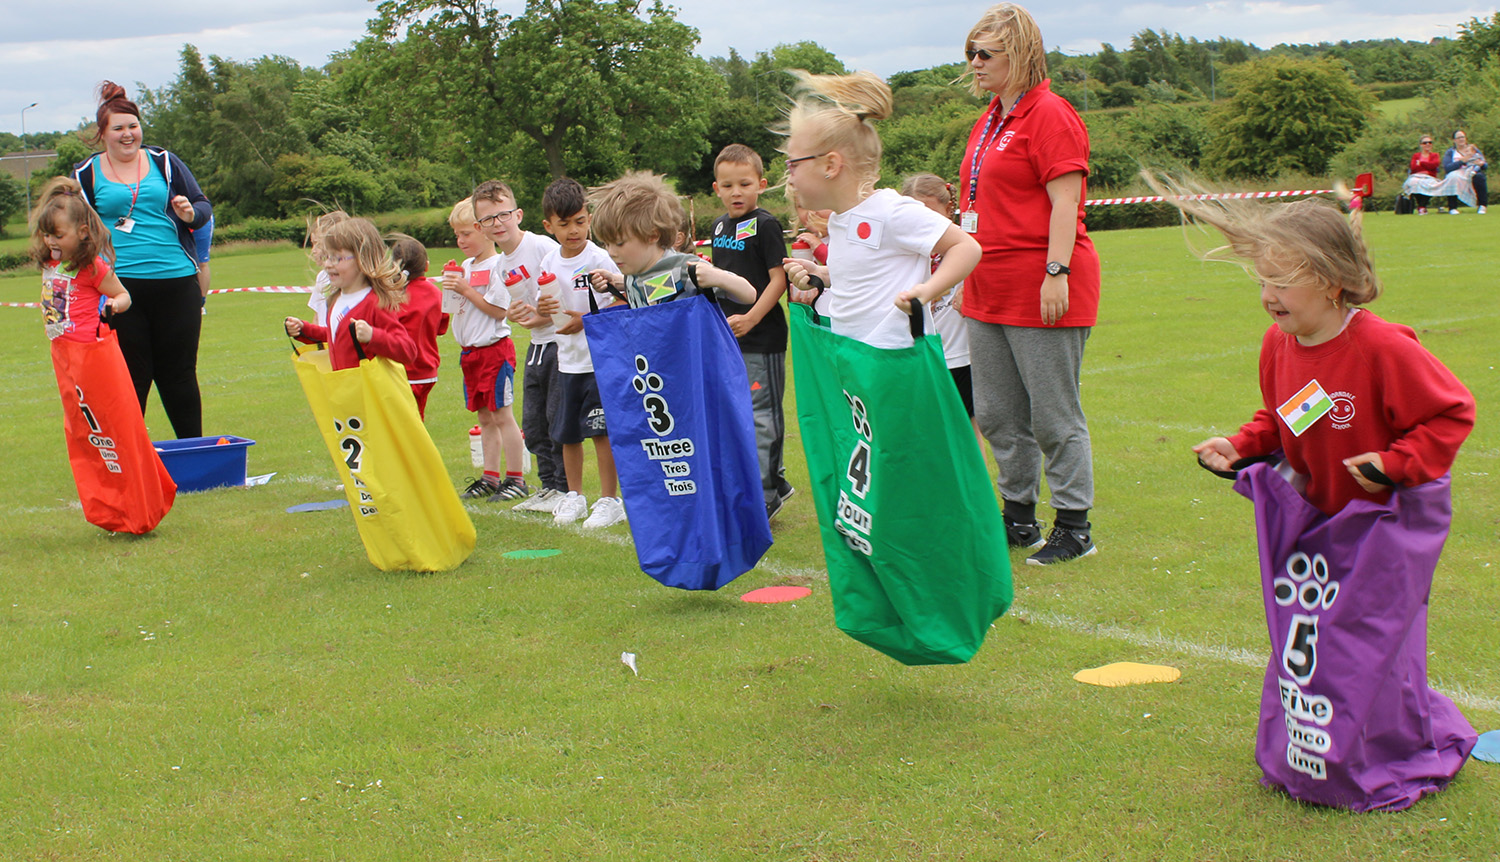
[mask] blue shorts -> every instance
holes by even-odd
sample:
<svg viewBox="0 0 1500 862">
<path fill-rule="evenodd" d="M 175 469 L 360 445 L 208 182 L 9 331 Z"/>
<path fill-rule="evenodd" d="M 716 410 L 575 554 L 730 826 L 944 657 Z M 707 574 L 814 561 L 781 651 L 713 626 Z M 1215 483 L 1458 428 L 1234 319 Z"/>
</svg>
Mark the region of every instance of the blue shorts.
<svg viewBox="0 0 1500 862">
<path fill-rule="evenodd" d="M 580 444 L 584 439 L 607 436 L 607 428 L 594 374 L 590 372 L 580 374 L 558 373 L 558 386 L 560 393 L 559 405 L 551 425 L 549 436 L 558 443 L 567 445 Z"/>
<path fill-rule="evenodd" d="M 214 229 L 214 220 L 211 216 L 207 224 L 200 228 L 191 230 L 196 247 L 196 259 L 198 263 L 205 264 L 209 262 L 210 256 L 210 250 Z"/>
</svg>

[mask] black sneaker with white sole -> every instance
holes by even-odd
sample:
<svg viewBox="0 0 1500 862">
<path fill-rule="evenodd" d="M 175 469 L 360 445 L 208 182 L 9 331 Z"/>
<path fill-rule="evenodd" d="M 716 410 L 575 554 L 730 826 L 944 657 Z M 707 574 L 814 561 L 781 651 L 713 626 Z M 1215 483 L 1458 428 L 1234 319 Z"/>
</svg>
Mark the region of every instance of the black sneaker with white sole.
<svg viewBox="0 0 1500 862">
<path fill-rule="evenodd" d="M 783 507 L 786 501 L 786 497 L 776 494 L 766 501 L 766 509 L 768 521 L 774 517 Z"/>
<path fill-rule="evenodd" d="M 1027 564 L 1041 566 L 1064 562 L 1094 554 L 1097 550 L 1091 539 L 1090 524 L 1081 529 L 1074 529 L 1056 524 L 1049 535 L 1045 545 L 1041 550 L 1026 559 Z"/>
<path fill-rule="evenodd" d="M 1040 521 L 1023 522 L 1013 521 L 1008 518 L 1004 518 L 1008 548 L 1037 548 L 1043 545 L 1042 528 Z"/>
<path fill-rule="evenodd" d="M 492 495 L 487 498 L 487 502 L 499 502 L 523 499 L 531 495 L 531 490 L 524 480 L 508 477 L 503 480 L 499 486 L 493 489 Z"/>
<path fill-rule="evenodd" d="M 473 479 L 464 491 L 460 492 L 460 497 L 466 499 L 486 499 L 496 491 L 498 486 L 482 478 Z"/>
</svg>

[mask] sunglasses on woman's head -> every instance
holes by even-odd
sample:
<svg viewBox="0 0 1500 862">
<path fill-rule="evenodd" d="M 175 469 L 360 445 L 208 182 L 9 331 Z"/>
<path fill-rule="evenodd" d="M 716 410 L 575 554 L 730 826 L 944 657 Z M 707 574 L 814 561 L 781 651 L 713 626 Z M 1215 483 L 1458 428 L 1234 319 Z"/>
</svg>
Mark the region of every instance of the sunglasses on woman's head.
<svg viewBox="0 0 1500 862">
<path fill-rule="evenodd" d="M 965 49 L 965 55 L 970 63 L 977 57 L 987 61 L 992 60 L 996 53 L 987 50 L 974 48 Z"/>
</svg>

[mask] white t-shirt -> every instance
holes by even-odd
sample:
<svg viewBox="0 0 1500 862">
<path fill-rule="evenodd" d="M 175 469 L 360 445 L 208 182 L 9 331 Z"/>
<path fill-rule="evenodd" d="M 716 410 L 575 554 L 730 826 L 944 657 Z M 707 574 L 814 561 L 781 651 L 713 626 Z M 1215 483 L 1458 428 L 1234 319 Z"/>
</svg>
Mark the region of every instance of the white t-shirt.
<svg viewBox="0 0 1500 862">
<path fill-rule="evenodd" d="M 929 304 L 934 327 L 940 336 L 943 346 L 946 366 L 951 369 L 970 365 L 969 344 L 967 326 L 961 313 L 953 307 L 953 296 L 961 285 L 959 285 Z M 933 267 L 935 268 L 938 260 L 934 258 Z"/>
<path fill-rule="evenodd" d="M 451 316 L 451 331 L 461 347 L 484 347 L 510 335 L 510 326 L 506 320 L 492 318 L 467 299 L 461 297 L 459 309 Z M 501 309 L 508 309 L 512 300 L 497 269 L 503 258 L 497 253 L 478 263 L 471 257 L 463 261 L 463 278 L 491 304 Z"/>
<path fill-rule="evenodd" d="M 312 293 L 306 305 L 314 312 L 314 320 L 325 321 L 327 314 L 327 308 L 326 293 L 331 286 L 331 282 L 326 272 L 320 269 L 316 275 Z"/>
<path fill-rule="evenodd" d="M 832 331 L 881 348 L 903 348 L 912 346 L 909 318 L 894 305 L 896 295 L 929 279 L 932 249 L 952 223 L 919 202 L 888 189 L 880 189 L 848 211 L 831 215 L 828 221 L 829 264 L 832 287 L 829 309 Z M 929 311 L 923 306 L 928 332 L 932 331 Z"/>
<path fill-rule="evenodd" d="M 520 300 L 534 307 L 539 297 L 535 279 L 543 270 L 541 264 L 544 259 L 560 247 L 552 238 L 529 232 L 522 232 L 520 241 L 515 250 L 509 254 L 500 253 L 501 261 L 497 269 L 502 283 L 513 282 L 508 288 L 513 302 Z M 555 340 L 555 326 L 549 321 L 530 329 L 530 343 L 536 345 L 551 343 Z"/>
<path fill-rule="evenodd" d="M 359 290 L 349 293 L 340 292 L 334 296 L 333 303 L 328 310 L 326 325 L 330 332 L 330 340 L 332 340 L 333 333 L 338 327 L 346 325 L 345 316 L 369 295 L 371 287 L 367 286 Z"/>
<path fill-rule="evenodd" d="M 601 247 L 590 241 L 576 257 L 563 258 L 560 248 L 548 255 L 541 264 L 541 271 L 554 274 L 559 282 L 561 306 L 565 310 L 589 314 L 590 271 L 597 269 L 620 272 L 613 261 Z M 559 373 L 576 374 L 592 373 L 594 369 L 585 334 L 581 331 L 568 335 L 556 335 Z M 612 294 L 602 294 L 595 301 L 602 305 L 614 301 Z"/>
</svg>

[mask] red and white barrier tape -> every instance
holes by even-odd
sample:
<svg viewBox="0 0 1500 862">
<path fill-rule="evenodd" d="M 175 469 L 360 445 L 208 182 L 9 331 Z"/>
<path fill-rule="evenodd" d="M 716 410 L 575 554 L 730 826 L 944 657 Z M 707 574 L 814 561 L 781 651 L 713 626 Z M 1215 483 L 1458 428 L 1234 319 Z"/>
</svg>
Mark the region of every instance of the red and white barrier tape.
<svg viewBox="0 0 1500 862">
<path fill-rule="evenodd" d="M 209 291 L 209 295 L 246 292 L 259 293 L 302 294 L 312 293 L 313 288 L 302 286 L 264 286 L 262 287 L 253 287 L 214 289 Z"/>
<path fill-rule="evenodd" d="M 313 287 L 297 286 L 263 286 L 259 287 L 226 288 L 209 290 L 209 294 L 252 293 L 292 294 L 308 294 L 313 291 Z M 20 303 L 6 302 L 0 303 L 0 307 L 25 308 L 41 308 L 42 304 L 38 302 Z"/>
<path fill-rule="evenodd" d="M 1230 200 L 1309 196 L 1313 195 L 1335 193 L 1333 189 L 1316 189 L 1314 190 L 1296 190 L 1219 193 L 1174 197 L 1170 199 L 1196 200 Z M 1167 196 L 1141 196 L 1133 197 L 1085 200 L 1084 206 L 1132 204 L 1161 202 L 1169 199 Z"/>
</svg>

